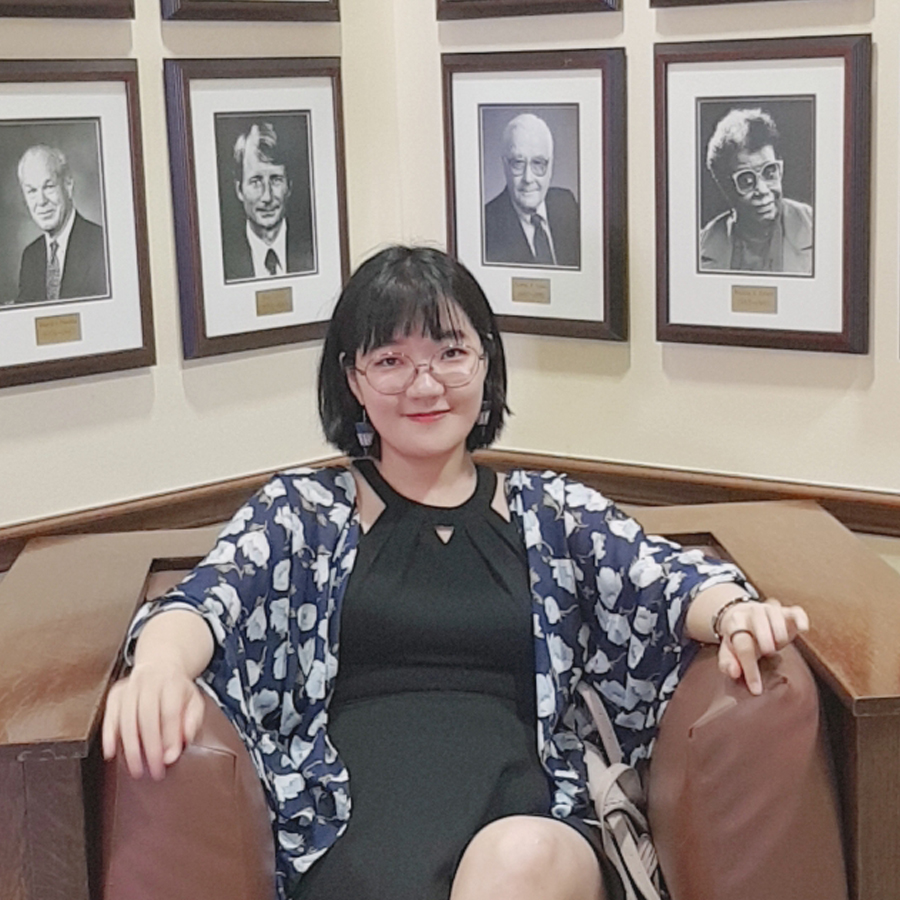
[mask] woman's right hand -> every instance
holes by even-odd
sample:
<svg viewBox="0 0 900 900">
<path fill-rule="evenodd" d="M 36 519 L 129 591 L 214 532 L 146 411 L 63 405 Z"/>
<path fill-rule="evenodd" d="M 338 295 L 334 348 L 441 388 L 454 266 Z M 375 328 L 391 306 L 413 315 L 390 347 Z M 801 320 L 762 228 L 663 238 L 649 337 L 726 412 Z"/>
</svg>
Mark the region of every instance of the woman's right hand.
<svg viewBox="0 0 900 900">
<path fill-rule="evenodd" d="M 213 653 L 212 637 L 204 620 L 194 612 L 179 609 L 161 613 L 148 620 L 137 641 L 134 667 L 129 675 L 112 686 L 108 695 L 102 731 L 103 758 L 113 759 L 120 743 L 128 770 L 136 779 L 144 774 L 144 762 L 152 778 L 160 781 L 165 775 L 166 767 L 178 759 L 186 745 L 194 739 L 202 722 L 204 706 L 202 695 L 194 680 L 208 665 Z"/>
<path fill-rule="evenodd" d="M 185 745 L 193 740 L 202 722 L 204 705 L 200 691 L 192 679 L 172 667 L 151 663 L 136 666 L 128 676 L 112 686 L 107 699 L 102 738 L 104 758 L 114 758 L 120 741 L 128 770 L 137 779 L 144 774 L 144 760 L 151 777 L 160 781 L 165 775 L 165 769 L 179 758 Z"/>
</svg>

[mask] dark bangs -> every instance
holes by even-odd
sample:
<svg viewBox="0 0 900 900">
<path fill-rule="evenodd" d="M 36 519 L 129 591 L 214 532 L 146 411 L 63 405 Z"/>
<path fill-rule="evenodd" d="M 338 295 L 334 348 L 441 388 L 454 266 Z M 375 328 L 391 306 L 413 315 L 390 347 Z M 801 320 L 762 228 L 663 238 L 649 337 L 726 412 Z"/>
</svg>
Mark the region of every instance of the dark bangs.
<svg viewBox="0 0 900 900">
<path fill-rule="evenodd" d="M 441 340 L 458 330 L 460 310 L 468 318 L 479 337 L 487 355 L 488 371 L 484 397 L 492 408 L 488 427 L 476 427 L 470 437 L 470 449 L 489 444 L 499 432 L 506 410 L 506 375 L 504 354 L 493 315 L 483 291 L 465 267 L 439 250 L 421 247 L 391 246 L 363 263 L 350 279 L 336 305 L 325 340 L 319 371 L 319 412 L 326 438 L 345 453 L 360 455 L 355 433 L 355 422 L 361 418 L 362 411 L 347 384 L 346 369 L 354 364 L 357 352 L 364 353 L 391 342 L 396 336 L 421 333 L 435 340 Z"/>
<path fill-rule="evenodd" d="M 459 321 L 460 307 L 443 292 L 448 288 L 430 276 L 431 272 L 410 272 L 407 266 L 397 273 L 399 277 L 395 280 L 378 279 L 373 285 L 369 301 L 354 319 L 354 331 L 347 352 L 352 348 L 353 356 L 357 352 L 363 354 L 391 342 L 398 336 L 408 337 L 412 334 L 422 334 L 438 342 L 460 332 Z"/>
</svg>

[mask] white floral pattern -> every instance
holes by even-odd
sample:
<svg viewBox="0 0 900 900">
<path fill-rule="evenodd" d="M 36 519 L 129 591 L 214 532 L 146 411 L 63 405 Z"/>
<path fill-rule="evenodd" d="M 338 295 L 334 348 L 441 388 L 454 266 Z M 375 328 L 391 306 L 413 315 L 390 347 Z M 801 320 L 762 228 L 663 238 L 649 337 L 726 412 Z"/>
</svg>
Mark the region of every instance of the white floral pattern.
<svg viewBox="0 0 900 900">
<path fill-rule="evenodd" d="M 132 626 L 130 646 L 146 619 L 167 607 L 194 608 L 208 620 L 217 644 L 213 659 L 204 677 L 205 685 L 234 724 L 250 750 L 268 796 L 275 831 L 279 896 L 339 838 L 352 814 L 347 772 L 327 735 L 328 707 L 338 667 L 339 611 L 360 535 L 353 477 L 346 469 L 292 470 L 273 479 L 225 526 L 213 551 L 175 590 L 141 610 Z M 722 581 L 746 582 L 738 569 L 644 534 L 639 526 L 593 489 L 559 474 L 513 471 L 506 480 L 507 500 L 526 547 L 532 588 L 539 754 L 552 786 L 552 815 L 592 817 L 586 786 L 583 741 L 594 736 L 593 727 L 575 686 L 583 677 L 604 697 L 627 760 L 649 757 L 658 721 L 695 649 L 682 635 L 688 600 L 702 587 Z"/>
</svg>

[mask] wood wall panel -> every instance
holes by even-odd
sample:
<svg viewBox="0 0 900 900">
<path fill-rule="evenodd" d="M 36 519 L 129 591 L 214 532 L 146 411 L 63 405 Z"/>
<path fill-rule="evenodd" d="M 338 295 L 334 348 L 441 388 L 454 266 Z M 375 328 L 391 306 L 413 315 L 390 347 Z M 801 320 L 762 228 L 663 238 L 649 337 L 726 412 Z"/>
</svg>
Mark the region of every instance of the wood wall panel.
<svg viewBox="0 0 900 900">
<path fill-rule="evenodd" d="M 5 900 L 27 900 L 26 885 L 24 881 L 26 844 L 25 839 L 25 800 L 23 764 L 14 761 L 8 762 L 0 762 L 0 896 Z"/>
<path fill-rule="evenodd" d="M 26 833 L 30 851 L 30 884 L 29 900 L 90 900 L 86 859 L 84 804 L 82 798 L 82 766 L 79 758 L 53 760 L 35 759 L 26 761 L 24 766 L 27 802 Z"/>
<path fill-rule="evenodd" d="M 514 468 L 549 469 L 568 473 L 597 488 L 617 502 L 651 506 L 794 499 L 815 500 L 853 531 L 900 537 L 900 494 L 705 473 L 514 451 L 490 450 L 478 453 L 479 459 L 500 469 Z M 0 528 L 0 574 L 7 570 L 30 538 L 51 535 L 198 527 L 226 520 L 240 504 L 271 477 L 271 471 L 215 483 Z M 313 466 L 345 462 L 344 457 L 332 457 L 308 463 Z"/>
</svg>

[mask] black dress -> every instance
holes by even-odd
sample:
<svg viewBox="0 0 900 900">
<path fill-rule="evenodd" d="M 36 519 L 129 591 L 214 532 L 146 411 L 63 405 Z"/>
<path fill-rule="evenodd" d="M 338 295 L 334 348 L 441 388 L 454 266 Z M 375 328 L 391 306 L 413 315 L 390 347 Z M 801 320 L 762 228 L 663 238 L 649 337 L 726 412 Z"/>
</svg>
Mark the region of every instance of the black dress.
<svg viewBox="0 0 900 900">
<path fill-rule="evenodd" d="M 386 484 L 370 461 L 357 465 L 387 507 L 362 539 L 341 610 L 340 665 L 329 713 L 329 734 L 349 771 L 352 812 L 346 833 L 299 881 L 292 895 L 303 900 L 447 900 L 458 862 L 469 840 L 488 822 L 513 814 L 547 815 L 551 804 L 550 784 L 537 756 L 533 644 L 528 573 L 524 544 L 517 528 L 490 507 L 497 486 L 494 471 L 478 467 L 476 491 L 468 501 L 456 508 L 430 507 L 405 499 Z M 436 532 L 451 531 L 446 544 Z"/>
</svg>

